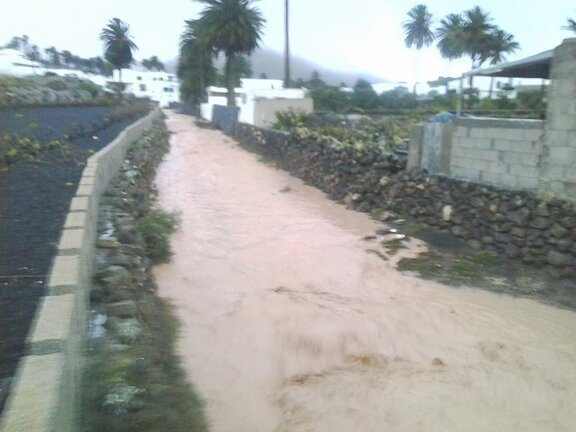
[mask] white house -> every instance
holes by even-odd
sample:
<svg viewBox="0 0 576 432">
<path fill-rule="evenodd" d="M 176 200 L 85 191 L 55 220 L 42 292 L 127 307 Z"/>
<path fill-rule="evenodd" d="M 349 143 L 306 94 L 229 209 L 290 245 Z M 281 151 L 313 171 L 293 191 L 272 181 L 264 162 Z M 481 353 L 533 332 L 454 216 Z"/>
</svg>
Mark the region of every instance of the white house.
<svg viewBox="0 0 576 432">
<path fill-rule="evenodd" d="M 39 63 L 28 59 L 24 54 L 17 50 L 13 49 L 0 49 L 0 74 L 4 75 L 17 76 L 44 75 L 45 71 L 44 67 Z"/>
<path fill-rule="evenodd" d="M 285 89 L 282 80 L 262 79 L 241 79 L 241 88 L 235 88 L 236 104 L 240 109 L 239 122 L 250 124 L 260 127 L 270 127 L 275 123 L 277 112 L 292 110 L 298 112 L 309 113 L 313 112 L 313 102 L 306 89 Z M 227 89 L 213 86 L 207 88 L 209 101 L 201 106 L 202 118 L 211 121 L 214 105 L 227 105 Z"/>
<path fill-rule="evenodd" d="M 130 69 L 122 69 L 122 73 L 121 80 L 126 86 L 124 93 L 129 93 L 139 97 L 147 97 L 159 103 L 161 107 L 167 107 L 180 101 L 180 87 L 176 75 L 167 72 L 145 71 L 138 71 Z M 119 81 L 119 76 L 118 71 L 114 71 L 114 81 Z"/>
</svg>

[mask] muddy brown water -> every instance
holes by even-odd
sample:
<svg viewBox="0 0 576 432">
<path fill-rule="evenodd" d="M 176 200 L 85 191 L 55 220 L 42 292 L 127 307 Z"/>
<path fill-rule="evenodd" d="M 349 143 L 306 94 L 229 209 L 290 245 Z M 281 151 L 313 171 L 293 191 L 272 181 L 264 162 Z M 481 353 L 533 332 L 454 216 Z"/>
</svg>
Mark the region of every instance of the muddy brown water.
<svg viewBox="0 0 576 432">
<path fill-rule="evenodd" d="M 281 171 L 265 165 L 220 132 L 195 128 L 192 118 L 168 112 L 167 125 L 173 133 L 171 150 L 156 178 L 162 207 L 182 212 L 182 227 L 173 238 L 174 261 L 155 269 L 161 294 L 173 301 L 182 324 L 179 347 L 187 374 L 206 403 L 206 410 L 214 432 L 233 432 L 510 431 L 575 431 L 576 423 L 576 314 L 530 301 L 476 290 L 456 289 L 400 274 L 392 264 L 365 250 L 373 247 L 361 239 L 378 228 L 366 215 L 352 212 L 326 199 L 322 193 Z"/>
</svg>

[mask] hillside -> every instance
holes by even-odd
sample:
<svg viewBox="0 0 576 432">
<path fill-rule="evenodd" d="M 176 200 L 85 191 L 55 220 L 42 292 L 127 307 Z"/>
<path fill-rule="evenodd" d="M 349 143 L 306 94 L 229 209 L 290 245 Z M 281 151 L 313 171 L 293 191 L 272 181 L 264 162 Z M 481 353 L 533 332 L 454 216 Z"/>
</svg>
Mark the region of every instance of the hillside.
<svg viewBox="0 0 576 432">
<path fill-rule="evenodd" d="M 333 70 L 303 58 L 296 56 L 291 56 L 291 73 L 294 80 L 301 78 L 305 80 L 309 80 L 313 71 L 318 71 L 322 80 L 331 85 L 338 85 L 343 82 L 352 87 L 358 79 L 362 78 L 372 83 L 387 81 L 380 77 L 360 72 L 341 71 Z M 253 72 L 253 77 L 257 78 L 264 72 L 269 78 L 276 79 L 282 79 L 284 74 L 284 63 L 283 54 L 267 48 L 258 48 L 251 57 Z M 168 71 L 175 72 L 177 61 L 173 60 L 165 62 Z M 223 64 L 223 59 L 218 59 L 217 64 L 220 68 Z"/>
</svg>

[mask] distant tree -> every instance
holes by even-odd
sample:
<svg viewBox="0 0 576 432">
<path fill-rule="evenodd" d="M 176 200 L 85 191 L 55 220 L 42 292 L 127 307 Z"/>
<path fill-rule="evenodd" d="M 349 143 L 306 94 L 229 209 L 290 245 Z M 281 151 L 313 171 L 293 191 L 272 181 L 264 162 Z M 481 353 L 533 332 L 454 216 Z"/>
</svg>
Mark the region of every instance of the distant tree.
<svg viewBox="0 0 576 432">
<path fill-rule="evenodd" d="M 378 106 L 379 99 L 371 84 L 367 81 L 363 79 L 359 79 L 354 87 L 354 91 L 352 95 L 352 103 L 354 107 L 359 108 L 366 111 L 369 110 L 375 110 Z"/>
<path fill-rule="evenodd" d="M 404 41 L 408 48 L 415 46 L 417 50 L 419 50 L 432 44 L 434 37 L 434 32 L 432 31 L 433 17 L 426 5 L 420 4 L 413 7 L 407 14 L 409 19 L 402 24 L 405 36 Z M 416 78 L 414 86 L 414 92 L 416 92 Z"/>
<path fill-rule="evenodd" d="M 28 53 L 29 49 L 30 41 L 30 39 L 28 35 L 24 35 L 20 38 L 21 42 L 20 49 L 22 53 Z"/>
<path fill-rule="evenodd" d="M 569 18 L 567 18 L 567 24 L 563 27 L 561 27 L 565 30 L 567 30 L 576 33 L 576 20 Z"/>
<path fill-rule="evenodd" d="M 159 59 L 157 56 L 153 56 L 148 59 L 145 59 L 141 61 L 142 66 L 148 70 L 164 71 L 164 65 Z"/>
<path fill-rule="evenodd" d="M 5 48 L 9 49 L 13 49 L 20 50 L 21 41 L 20 37 L 16 36 L 15 36 L 11 38 L 11 39 L 5 46 Z"/>
<path fill-rule="evenodd" d="M 99 56 L 95 57 L 90 58 L 91 65 L 91 72 L 102 75 L 106 75 L 105 70 L 106 72 L 105 61 Z"/>
<path fill-rule="evenodd" d="M 320 74 L 317 70 L 314 70 L 311 74 L 311 79 L 307 82 L 306 82 L 305 86 L 310 89 L 314 89 L 326 86 L 326 83 L 321 79 Z"/>
<path fill-rule="evenodd" d="M 430 87 L 434 88 L 436 87 L 443 86 L 445 89 L 445 94 L 448 94 L 449 90 L 448 86 L 450 82 L 456 79 L 456 78 L 447 77 L 441 76 L 439 76 L 436 80 L 428 81 L 427 83 Z"/>
<path fill-rule="evenodd" d="M 71 51 L 65 50 L 61 52 L 62 61 L 65 65 L 69 66 L 72 64 L 74 55 L 70 52 Z"/>
<path fill-rule="evenodd" d="M 297 88 L 302 88 L 306 86 L 306 81 L 303 80 L 305 79 L 299 78 L 295 81 L 294 82 L 294 86 Z"/>
<path fill-rule="evenodd" d="M 240 86 L 240 78 L 251 78 L 253 75 L 252 64 L 249 58 L 246 56 L 238 55 L 240 56 L 235 56 L 234 61 L 232 67 L 232 72 L 235 84 L 235 86 Z M 224 79 L 223 84 L 227 83 Z"/>
<path fill-rule="evenodd" d="M 416 95 L 405 87 L 399 86 L 392 90 L 382 93 L 379 97 L 379 102 L 380 108 L 394 110 L 404 110 L 413 109 L 418 107 L 418 101 Z"/>
<path fill-rule="evenodd" d="M 181 81 L 181 90 L 184 100 L 188 100 L 195 104 L 199 104 L 205 101 L 206 92 L 206 87 L 214 83 L 216 78 L 216 69 L 213 63 L 213 58 L 215 51 L 211 46 L 204 43 L 199 36 L 202 23 L 198 20 L 187 20 L 185 23 L 185 32 L 181 35 L 180 46 L 180 51 L 178 61 L 178 76 Z"/>
<path fill-rule="evenodd" d="M 105 57 L 119 72 L 119 81 L 122 82 L 121 73 L 121 69 L 129 67 L 133 60 L 133 51 L 139 49 L 133 41 L 129 30 L 129 26 L 118 18 L 114 18 L 109 21 L 107 26 L 103 28 L 100 34 L 100 39 L 104 42 L 105 50 Z"/>
<path fill-rule="evenodd" d="M 49 64 L 55 67 L 59 67 L 61 65 L 60 60 L 60 54 L 54 46 L 51 47 L 44 50 L 44 51 L 48 59 Z"/>
<path fill-rule="evenodd" d="M 350 94 L 343 92 L 340 88 L 332 86 L 327 86 L 325 85 L 311 90 L 310 94 L 314 102 L 314 109 L 318 111 L 328 111 L 341 113 L 349 111 L 351 106 L 351 99 Z M 298 81 L 296 81 L 295 85 L 298 85 Z"/>
<path fill-rule="evenodd" d="M 28 50 L 26 54 L 27 58 L 31 60 L 36 62 L 40 60 L 40 51 L 38 46 L 36 45 L 31 45 Z"/>
<path fill-rule="evenodd" d="M 494 65 L 502 62 L 506 59 L 506 55 L 514 52 L 519 49 L 520 45 L 514 39 L 513 35 L 495 27 L 489 35 L 486 50 L 483 52 L 484 60 L 490 60 L 490 63 Z M 489 98 L 492 97 L 494 78 L 492 76 L 489 93 Z"/>
<path fill-rule="evenodd" d="M 464 53 L 468 55 L 472 61 L 472 69 L 480 67 L 488 58 L 490 34 L 496 27 L 492 24 L 492 19 L 489 14 L 478 6 L 464 12 L 464 24 L 463 28 L 465 44 L 464 49 Z M 469 96 L 468 105 L 470 109 L 476 99 L 473 89 L 473 75 L 469 76 Z"/>
<path fill-rule="evenodd" d="M 440 21 L 440 25 L 436 31 L 437 46 L 442 56 L 450 61 L 462 57 L 466 44 L 464 29 L 464 20 L 460 14 L 449 14 Z"/>
<path fill-rule="evenodd" d="M 242 78 L 251 78 L 253 75 L 252 64 L 249 58 L 245 56 L 235 56 L 234 60 L 232 64 L 231 73 L 236 87 L 240 87 Z M 227 87 L 228 77 L 227 79 L 226 73 L 219 74 L 218 72 L 216 81 L 217 85 L 223 87 Z"/>
<path fill-rule="evenodd" d="M 492 23 L 492 19 L 488 13 L 477 6 L 464 12 L 464 23 L 463 28 L 465 44 L 464 51 L 472 59 L 472 68 L 476 68 L 481 66 L 483 62 L 489 58 L 488 52 L 491 32 L 496 28 Z"/>
<path fill-rule="evenodd" d="M 402 24 L 405 36 L 404 41 L 407 47 L 410 48 L 414 46 L 418 49 L 431 45 L 434 39 L 434 34 L 431 28 L 433 22 L 433 18 L 427 7 L 427 6 L 420 4 L 413 7 L 407 14 L 409 19 Z"/>
<path fill-rule="evenodd" d="M 16 36 L 12 37 L 10 41 L 5 45 L 5 48 L 18 50 L 23 53 L 27 55 L 29 48 L 29 40 L 30 42 L 29 36 L 25 35 L 24 35 L 20 37 Z"/>
<path fill-rule="evenodd" d="M 261 38 L 264 26 L 264 20 L 259 9 L 250 7 L 250 0 L 196 0 L 206 5 L 205 9 L 201 12 L 199 21 L 201 22 L 200 29 L 198 36 L 202 43 L 225 55 L 226 59 L 225 70 L 225 75 L 227 79 L 227 93 L 228 105 L 235 106 L 235 76 L 234 71 L 235 57 L 239 55 L 250 55 L 258 45 Z"/>
</svg>

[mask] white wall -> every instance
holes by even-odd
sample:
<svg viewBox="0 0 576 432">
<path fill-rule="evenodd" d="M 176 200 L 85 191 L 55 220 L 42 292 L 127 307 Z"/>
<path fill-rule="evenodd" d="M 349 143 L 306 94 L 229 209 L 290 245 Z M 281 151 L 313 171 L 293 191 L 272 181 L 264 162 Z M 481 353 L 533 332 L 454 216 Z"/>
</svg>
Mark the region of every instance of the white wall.
<svg viewBox="0 0 576 432">
<path fill-rule="evenodd" d="M 166 107 L 173 103 L 180 101 L 180 87 L 177 77 L 173 74 L 164 72 L 144 71 L 137 71 L 129 69 L 122 69 L 121 81 L 126 84 L 126 88 L 125 93 L 129 93 L 133 94 L 137 97 L 147 97 L 159 103 L 161 107 Z M 118 71 L 114 71 L 113 79 L 119 82 L 120 78 Z"/>
<path fill-rule="evenodd" d="M 24 56 L 23 54 L 16 50 L 10 49 L 0 49 L 0 74 L 15 76 L 43 75 L 45 70 L 41 64 L 37 62 L 31 61 Z"/>
</svg>

